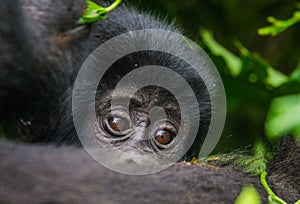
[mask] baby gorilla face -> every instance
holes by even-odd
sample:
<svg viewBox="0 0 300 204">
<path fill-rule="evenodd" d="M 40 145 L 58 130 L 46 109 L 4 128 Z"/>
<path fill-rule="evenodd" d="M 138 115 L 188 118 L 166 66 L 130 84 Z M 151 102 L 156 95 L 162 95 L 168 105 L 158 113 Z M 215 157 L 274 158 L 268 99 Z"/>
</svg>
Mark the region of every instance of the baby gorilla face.
<svg viewBox="0 0 300 204">
<path fill-rule="evenodd" d="M 133 95 L 129 96 L 131 87 L 125 87 L 121 89 L 108 91 L 97 96 L 96 101 L 97 128 L 94 135 L 99 153 L 98 161 L 101 160 L 103 165 L 121 172 L 134 173 L 137 168 L 138 173 L 152 172 L 158 166 L 163 167 L 181 159 L 185 152 L 189 147 L 188 136 L 184 122 L 181 117 L 183 113 L 175 96 L 167 90 L 161 87 L 155 86 L 145 86 L 134 93 Z"/>
<path fill-rule="evenodd" d="M 78 83 L 76 91 L 79 95 L 76 101 L 75 110 L 77 116 L 74 121 L 81 143 L 94 158 L 104 166 L 122 173 L 137 174 L 151 173 L 165 168 L 187 155 L 197 154 L 210 125 L 210 98 L 203 80 L 191 66 L 178 57 L 159 51 L 142 51 L 129 54 L 116 61 L 108 68 L 102 76 L 98 75 L 98 71 L 102 66 L 94 61 L 98 57 L 92 58 L 88 79 L 82 78 L 82 84 Z M 94 83 L 98 83 L 96 89 Z"/>
<path fill-rule="evenodd" d="M 132 98 L 125 100 L 128 89 L 119 90 L 115 93 L 118 103 L 112 107 L 111 98 L 111 92 L 107 93 L 101 97 L 97 106 L 96 111 L 98 118 L 100 128 L 97 135 L 97 140 L 106 145 L 110 144 L 119 150 L 126 152 L 132 152 L 136 151 L 139 154 L 157 155 L 171 148 L 178 138 L 176 137 L 178 133 L 181 120 L 181 114 L 178 102 L 174 96 L 167 90 L 156 86 L 147 86 L 137 91 Z M 129 106 L 125 102 L 129 100 Z"/>
</svg>

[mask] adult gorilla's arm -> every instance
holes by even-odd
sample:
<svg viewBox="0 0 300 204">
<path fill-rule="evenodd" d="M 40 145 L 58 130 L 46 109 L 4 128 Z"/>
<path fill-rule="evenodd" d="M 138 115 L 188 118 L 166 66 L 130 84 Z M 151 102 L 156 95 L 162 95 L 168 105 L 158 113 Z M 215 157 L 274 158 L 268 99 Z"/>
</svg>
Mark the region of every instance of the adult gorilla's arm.
<svg viewBox="0 0 300 204">
<path fill-rule="evenodd" d="M 79 148 L 46 146 L 47 145 L 36 145 L 16 144 L 9 142 L 2 141 L 0 144 L 0 203 L 219 203 L 233 203 L 243 187 L 249 184 L 253 184 L 258 190 L 264 203 L 266 202 L 267 196 L 261 185 L 258 177 L 252 177 L 236 171 L 230 168 L 221 168 L 205 165 L 189 165 L 182 163 L 175 164 L 166 170 L 153 174 L 145 176 L 134 176 L 122 175 L 111 171 L 101 166 L 88 155 L 84 150 Z"/>
</svg>

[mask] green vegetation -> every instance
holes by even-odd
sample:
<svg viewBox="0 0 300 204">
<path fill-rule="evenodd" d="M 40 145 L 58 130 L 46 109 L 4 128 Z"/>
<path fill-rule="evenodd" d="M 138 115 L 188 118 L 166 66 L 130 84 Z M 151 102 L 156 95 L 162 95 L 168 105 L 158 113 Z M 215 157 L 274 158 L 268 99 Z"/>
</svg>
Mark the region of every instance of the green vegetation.
<svg viewBox="0 0 300 204">
<path fill-rule="evenodd" d="M 247 186 L 243 188 L 242 191 L 236 200 L 234 204 L 259 204 L 261 203 L 259 194 L 258 193 L 256 189 L 252 186 Z"/>
<path fill-rule="evenodd" d="M 259 204 L 261 203 L 259 194 L 258 193 L 256 189 L 252 186 L 247 186 L 243 188 L 240 194 L 237 198 L 235 202 L 235 204 L 250 204 L 248 203 L 255 204 Z M 268 195 L 268 204 L 287 204 L 287 203 L 276 195 L 269 186 L 266 179 L 267 173 L 266 171 L 263 171 L 260 176 L 260 180 Z M 295 204 L 299 204 L 300 202 L 300 200 L 295 203 Z"/>
<path fill-rule="evenodd" d="M 240 56 L 235 55 L 225 48 L 220 45 L 213 37 L 209 31 L 203 30 L 201 34 L 204 43 L 210 53 L 214 55 L 213 58 L 220 71 L 225 75 L 232 77 L 232 80 L 239 80 L 246 84 L 241 84 L 245 89 L 251 86 L 259 88 L 259 92 L 266 93 L 265 95 L 253 95 L 256 99 L 256 103 L 263 105 L 266 104 L 269 106 L 269 110 L 266 114 L 265 129 L 265 134 L 270 140 L 279 138 L 289 133 L 293 133 L 298 138 L 300 134 L 300 108 L 300 64 L 290 75 L 286 75 L 278 71 L 269 65 L 269 63 L 256 53 L 252 53 L 243 46 L 240 42 L 236 41 L 235 45 L 239 51 Z M 238 95 L 244 97 L 242 91 L 243 87 L 239 86 L 240 88 L 232 98 L 228 97 L 228 106 L 229 112 L 234 112 L 242 102 L 242 98 L 238 99 Z M 246 94 L 250 95 L 256 93 L 247 92 Z M 230 101 L 234 99 L 234 103 Z"/>
<path fill-rule="evenodd" d="M 78 21 L 77 24 L 88 24 L 93 23 L 99 20 L 99 19 L 103 19 L 107 18 L 107 14 L 114 9 L 120 4 L 122 0 L 116 0 L 113 4 L 106 8 L 102 7 L 95 3 L 89 0 L 87 0 L 86 3 L 87 3 L 87 7 L 85 12 Z"/>
<path fill-rule="evenodd" d="M 265 170 L 261 175 L 260 178 L 261 182 L 265 189 L 268 195 L 268 204 L 287 204 L 287 203 L 277 196 L 271 189 L 267 183 L 266 179 L 267 173 Z"/>
<path fill-rule="evenodd" d="M 300 11 L 295 11 L 293 14 L 293 16 L 287 20 L 279 20 L 271 16 L 266 19 L 273 25 L 261 28 L 258 30 L 258 34 L 263 35 L 268 35 L 275 36 L 279 34 L 295 24 L 300 22 Z"/>
<path fill-rule="evenodd" d="M 270 142 L 278 140 L 287 134 L 293 134 L 298 140 L 300 136 L 300 62 L 290 76 L 278 71 L 269 64 L 267 60 L 263 59 L 259 54 L 250 52 L 240 41 L 234 41 L 234 45 L 237 49 L 239 54 L 237 55 L 231 52 L 216 41 L 211 32 L 201 29 L 200 34 L 203 40 L 203 44 L 212 57 L 223 76 L 230 76 L 226 80 L 238 81 L 236 85 L 242 88 L 236 92 L 232 98 L 228 96 L 228 100 L 229 111 L 236 112 L 242 102 L 239 96 L 243 95 L 242 89 L 252 85 L 258 87 L 257 91 L 264 93 L 268 97 L 262 97 L 263 95 L 258 95 L 254 92 L 247 94 L 255 94 L 257 106 L 266 104 L 269 110 L 264 112 L 265 124 L 264 133 L 258 134 L 251 138 L 254 140 L 252 155 L 237 153 L 221 154 L 204 159 L 206 162 L 213 161 L 222 164 L 227 164 L 241 168 L 244 172 L 256 175 L 260 175 L 261 182 L 268 194 L 268 204 L 286 204 L 286 202 L 277 196 L 268 185 L 266 179 L 267 174 L 266 169 L 268 161 L 272 161 L 272 155 L 263 141 L 265 135 Z M 300 12 L 296 11 L 292 17 L 286 21 L 279 21 L 272 17 L 269 17 L 274 25 L 260 29 L 258 32 L 261 35 L 277 35 L 300 20 Z M 235 203 L 237 204 L 256 203 L 260 203 L 259 196 L 254 187 L 249 186 L 244 188 Z"/>
</svg>

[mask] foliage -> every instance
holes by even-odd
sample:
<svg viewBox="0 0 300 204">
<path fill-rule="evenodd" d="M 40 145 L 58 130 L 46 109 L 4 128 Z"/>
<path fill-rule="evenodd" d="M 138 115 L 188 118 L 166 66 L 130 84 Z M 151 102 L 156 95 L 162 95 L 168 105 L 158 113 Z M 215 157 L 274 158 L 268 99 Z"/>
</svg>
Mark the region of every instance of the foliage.
<svg viewBox="0 0 300 204">
<path fill-rule="evenodd" d="M 261 203 L 259 194 L 258 193 L 256 189 L 252 186 L 247 186 L 243 188 L 242 191 L 236 200 L 234 204 L 259 204 Z"/>
<path fill-rule="evenodd" d="M 255 94 L 257 105 L 265 104 L 269 107 L 269 111 L 263 114 L 266 119 L 265 124 L 265 134 L 270 141 L 278 139 L 291 132 L 296 138 L 300 139 L 300 59 L 298 66 L 289 76 L 282 73 L 273 68 L 269 63 L 256 53 L 252 53 L 244 46 L 239 41 L 235 41 L 234 44 L 240 56 L 238 56 L 219 44 L 214 38 L 211 32 L 202 29 L 200 33 L 205 47 L 209 52 L 222 74 L 230 76 L 229 80 L 235 81 L 239 80 L 245 82 L 244 87 L 251 84 L 260 88 L 256 90 L 264 90 L 264 93 L 268 93 L 268 97 L 259 97 L 264 95 L 252 93 L 247 94 Z M 254 156 L 249 156 L 238 153 L 222 154 L 205 159 L 207 162 L 211 161 L 228 164 L 240 167 L 245 172 L 255 174 L 253 175 L 261 174 L 261 182 L 268 194 L 268 204 L 286 204 L 286 202 L 277 196 L 268 185 L 266 179 L 267 174 L 265 170 L 267 161 L 270 161 L 271 157 L 269 152 L 262 141 L 264 134 L 254 136 Z M 293 18 L 286 21 L 280 21 L 273 18 L 268 18 L 274 25 L 259 30 L 259 34 L 264 35 L 269 34 L 274 36 L 285 30 L 292 25 L 299 21 L 300 17 L 300 12 L 295 12 Z M 259 197 L 254 187 L 249 186 L 244 188 L 235 203 L 239 204 L 248 203 L 260 203 Z M 243 100 L 243 95 L 240 88 L 238 92 L 233 92 L 234 97 L 228 97 L 228 103 L 234 102 L 235 106 L 229 105 L 230 112 L 236 112 L 241 104 L 238 100 Z M 237 85 L 242 85 L 239 81 Z M 236 101 L 230 101 L 234 98 Z"/>
<path fill-rule="evenodd" d="M 248 155 L 242 152 L 238 152 L 236 153 L 232 153 L 220 154 L 212 156 L 210 156 L 201 160 L 200 161 L 214 165 L 219 166 L 229 165 L 233 167 L 233 168 L 237 168 L 245 173 L 255 176 L 261 175 L 260 174 L 264 171 L 265 171 L 267 167 L 266 163 L 268 162 L 266 161 L 271 159 L 268 156 L 270 157 L 270 154 L 259 156 L 254 156 Z M 268 158 L 267 160 L 266 157 Z"/>
<path fill-rule="evenodd" d="M 256 53 L 253 53 L 246 49 L 240 42 L 236 41 L 234 44 L 239 52 L 239 57 L 222 46 L 215 40 L 210 32 L 206 30 L 201 30 L 201 35 L 205 46 L 214 57 L 216 65 L 223 74 L 231 76 L 230 80 L 238 80 L 242 81 L 247 85 L 259 87 L 260 91 L 263 91 L 269 95 L 267 96 L 249 92 L 246 94 L 254 94 L 257 106 L 265 104 L 270 107 L 268 112 L 263 117 L 268 119 L 265 122 L 265 133 L 270 140 L 277 139 L 289 133 L 294 133 L 298 138 L 300 134 L 300 107 L 300 67 L 296 68 L 294 72 L 289 76 L 286 75 L 278 71 L 269 65 L 269 63 Z M 233 104 L 237 104 L 235 107 L 231 105 L 232 101 L 232 98 L 228 97 L 229 111 L 234 112 L 239 108 L 240 103 L 235 101 Z M 243 88 L 240 83 L 240 89 L 234 95 L 234 100 L 243 100 L 243 93 L 240 92 Z M 220 57 L 223 63 L 220 64 Z M 264 137 L 261 134 L 259 138 Z M 219 57 L 217 61 L 215 57 Z"/>
<path fill-rule="evenodd" d="M 103 19 L 107 18 L 107 14 L 118 6 L 121 2 L 121 0 L 116 0 L 113 4 L 106 8 L 102 7 L 95 3 L 89 0 L 86 0 L 87 6 L 86 10 L 85 12 L 77 22 L 77 24 L 88 24 L 93 23 L 99 20 L 99 19 Z"/>
<path fill-rule="evenodd" d="M 249 204 L 247 203 L 256 204 L 261 204 L 260 197 L 257 191 L 254 187 L 250 185 L 243 188 L 240 194 L 237 198 L 235 202 L 235 204 Z M 261 173 L 260 178 L 262 184 L 266 191 L 268 195 L 268 204 L 287 204 L 287 203 L 276 195 L 269 186 L 266 179 L 267 173 L 266 171 L 265 171 Z M 299 204 L 300 202 L 300 200 L 295 203 L 295 204 Z"/>
<path fill-rule="evenodd" d="M 295 94 L 297 95 L 289 95 L 276 98 L 271 102 L 270 109 L 267 117 L 266 128 L 266 134 L 271 138 L 277 138 L 288 133 L 292 133 L 298 137 L 299 137 L 300 133 L 300 124 L 299 126 L 300 120 L 299 118 L 300 114 L 300 94 Z"/>
<path fill-rule="evenodd" d="M 287 204 L 287 203 L 276 195 L 271 189 L 267 183 L 266 178 L 267 174 L 268 173 L 264 171 L 261 175 L 260 178 L 262 184 L 267 192 L 268 196 L 268 204 Z"/>
<path fill-rule="evenodd" d="M 300 11 L 295 11 L 292 17 L 286 20 L 279 20 L 271 16 L 267 18 L 268 22 L 269 22 L 273 25 L 265 27 L 259 29 L 258 32 L 259 35 L 268 35 L 275 36 L 279 34 L 295 24 L 300 22 Z"/>
</svg>

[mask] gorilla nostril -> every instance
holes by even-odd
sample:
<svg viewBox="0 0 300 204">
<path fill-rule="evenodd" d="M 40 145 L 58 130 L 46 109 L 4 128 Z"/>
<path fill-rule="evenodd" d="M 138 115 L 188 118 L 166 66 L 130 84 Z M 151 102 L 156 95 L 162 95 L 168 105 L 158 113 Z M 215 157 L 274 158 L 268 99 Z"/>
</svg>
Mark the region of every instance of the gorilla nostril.
<svg viewBox="0 0 300 204">
<path fill-rule="evenodd" d="M 136 164 L 137 163 L 134 159 L 130 158 L 129 158 L 124 161 L 128 164 Z"/>
</svg>

